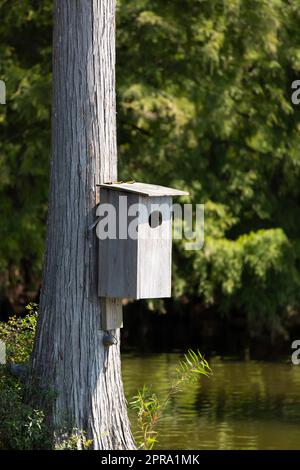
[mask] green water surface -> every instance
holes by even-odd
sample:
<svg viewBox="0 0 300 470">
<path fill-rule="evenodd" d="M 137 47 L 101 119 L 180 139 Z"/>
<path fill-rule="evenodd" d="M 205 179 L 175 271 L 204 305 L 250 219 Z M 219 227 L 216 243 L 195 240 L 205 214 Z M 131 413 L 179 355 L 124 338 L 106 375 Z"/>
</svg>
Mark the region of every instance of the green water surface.
<svg viewBox="0 0 300 470">
<path fill-rule="evenodd" d="M 247 362 L 213 359 L 209 361 L 214 373 L 213 377 L 201 379 L 198 384 L 185 385 L 182 392 L 172 400 L 159 426 L 158 449 L 300 449 L 300 366 L 295 366 L 289 363 L 257 362 L 253 361 Z M 122 367 L 125 390 L 128 401 L 143 384 L 150 385 L 160 396 L 164 395 L 172 380 L 180 358 L 179 354 L 160 354 L 144 356 L 124 353 Z M 134 415 L 131 410 L 130 415 L 133 423 Z"/>
</svg>

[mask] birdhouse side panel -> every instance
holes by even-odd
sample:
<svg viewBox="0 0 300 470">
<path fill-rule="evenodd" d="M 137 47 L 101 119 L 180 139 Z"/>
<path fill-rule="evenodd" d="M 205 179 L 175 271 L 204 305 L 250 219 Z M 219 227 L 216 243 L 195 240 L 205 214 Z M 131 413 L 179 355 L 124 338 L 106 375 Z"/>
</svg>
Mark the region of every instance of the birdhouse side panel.
<svg viewBox="0 0 300 470">
<path fill-rule="evenodd" d="M 138 244 L 137 239 L 133 239 L 128 236 L 127 228 L 130 222 L 130 218 L 126 220 L 129 206 L 138 202 L 138 196 L 122 192 L 103 189 L 101 189 L 100 198 L 100 204 L 108 204 L 115 208 L 116 221 L 115 232 L 116 239 L 107 238 L 105 239 L 99 239 L 99 272 L 98 293 L 100 297 L 125 298 L 136 298 L 137 294 L 137 274 L 138 252 L 137 254 Z M 120 199 L 121 195 L 124 198 Z"/>
</svg>

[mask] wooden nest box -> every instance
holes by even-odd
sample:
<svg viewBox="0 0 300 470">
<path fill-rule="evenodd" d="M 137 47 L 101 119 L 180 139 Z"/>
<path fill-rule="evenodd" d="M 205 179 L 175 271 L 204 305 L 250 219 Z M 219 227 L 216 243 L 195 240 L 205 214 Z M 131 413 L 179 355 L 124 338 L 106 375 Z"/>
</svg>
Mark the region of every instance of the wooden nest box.
<svg viewBox="0 0 300 470">
<path fill-rule="evenodd" d="M 97 233 L 99 240 L 99 278 L 98 291 L 100 297 L 141 299 L 164 298 L 171 296 L 171 267 L 172 245 L 172 196 L 189 195 L 186 192 L 171 188 L 148 184 L 134 182 L 130 183 L 100 184 L 100 205 L 97 212 L 100 216 L 97 228 Z"/>
</svg>

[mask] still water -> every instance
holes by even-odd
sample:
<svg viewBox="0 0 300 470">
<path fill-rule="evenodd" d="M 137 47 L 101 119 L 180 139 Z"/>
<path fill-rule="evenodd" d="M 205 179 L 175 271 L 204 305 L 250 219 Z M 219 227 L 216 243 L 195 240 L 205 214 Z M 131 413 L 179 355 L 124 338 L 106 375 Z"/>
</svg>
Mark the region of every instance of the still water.
<svg viewBox="0 0 300 470">
<path fill-rule="evenodd" d="M 203 377 L 198 384 L 184 385 L 182 392 L 170 403 L 160 423 L 157 449 L 300 449 L 300 366 L 294 366 L 288 363 L 222 361 L 213 358 L 210 362 L 214 375 L 209 378 Z M 178 354 L 158 354 L 145 356 L 124 354 L 122 367 L 126 396 L 129 401 L 144 384 L 151 386 L 156 393 L 163 396 L 171 383 L 180 358 Z M 134 423 L 134 413 L 130 411 L 131 418 Z"/>
</svg>

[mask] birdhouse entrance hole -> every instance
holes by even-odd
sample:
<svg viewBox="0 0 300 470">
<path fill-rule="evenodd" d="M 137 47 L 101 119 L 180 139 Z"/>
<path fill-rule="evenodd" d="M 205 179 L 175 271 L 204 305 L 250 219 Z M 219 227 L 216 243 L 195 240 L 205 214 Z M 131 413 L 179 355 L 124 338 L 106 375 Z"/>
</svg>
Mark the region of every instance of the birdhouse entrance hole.
<svg viewBox="0 0 300 470">
<path fill-rule="evenodd" d="M 156 228 L 162 224 L 162 213 L 159 211 L 154 211 L 150 213 L 149 218 L 149 224 L 151 228 Z"/>
</svg>

